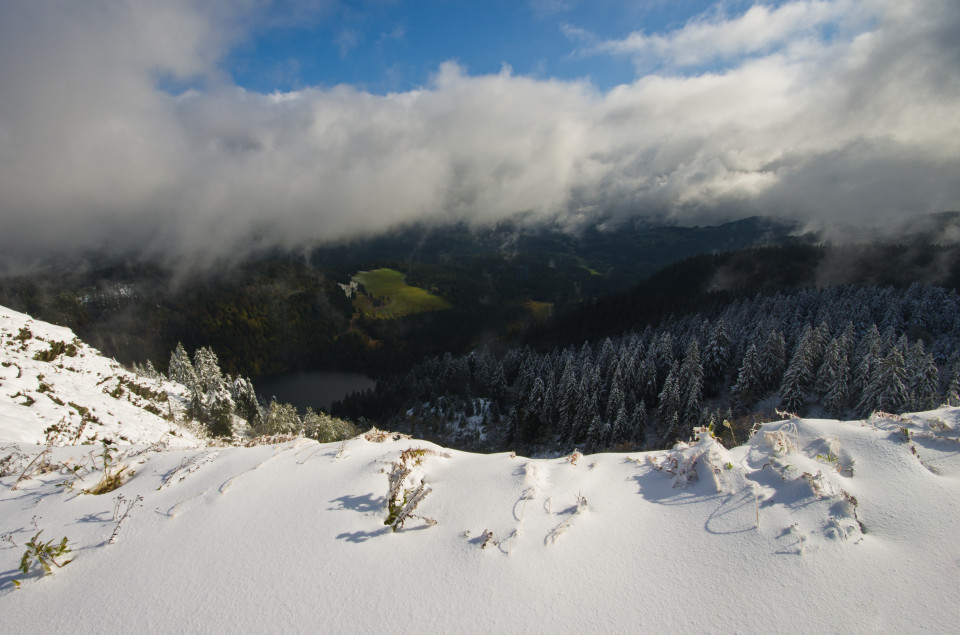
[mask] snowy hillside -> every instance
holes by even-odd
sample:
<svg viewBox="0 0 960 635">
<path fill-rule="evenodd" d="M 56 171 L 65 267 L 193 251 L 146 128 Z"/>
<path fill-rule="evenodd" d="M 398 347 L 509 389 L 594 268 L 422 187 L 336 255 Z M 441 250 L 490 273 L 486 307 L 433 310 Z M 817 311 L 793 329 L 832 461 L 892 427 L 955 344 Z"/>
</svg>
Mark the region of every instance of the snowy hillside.
<svg viewBox="0 0 960 635">
<path fill-rule="evenodd" d="M 960 588 L 960 548 L 955 528 L 960 517 L 960 409 L 948 408 L 902 417 L 878 415 L 862 421 L 792 419 L 765 425 L 743 446 L 727 450 L 704 431 L 697 442 L 668 451 L 530 459 L 510 454 L 480 455 L 447 450 L 427 442 L 374 432 L 334 445 L 302 439 L 250 447 L 209 447 L 168 421 L 136 409 L 134 400 L 103 393 L 135 379 L 79 343 L 76 355 L 47 362 L 32 359 L 54 341 L 74 342 L 69 331 L 30 321 L 31 339 L 16 340 L 24 316 L 4 311 L 0 425 L 0 610 L 4 631 L 157 632 L 657 632 L 955 632 Z M 34 444 L 71 409 L 50 398 L 78 400 L 101 420 L 87 427 L 122 444 L 105 457 L 100 442 L 91 447 L 60 438 L 56 447 Z M 27 542 L 38 536 L 58 565 L 47 576 Z M 70 553 L 56 553 L 64 538 Z M 19 569 L 26 550 L 28 574 Z M 176 384 L 159 387 L 176 394 Z"/>
<path fill-rule="evenodd" d="M 164 439 L 172 447 L 197 445 L 197 438 L 187 430 L 166 420 L 171 414 L 181 415 L 185 392 L 182 386 L 170 382 L 145 379 L 125 370 L 76 338 L 71 330 L 35 320 L 24 314 L 0 306 L 0 415 L 2 440 L 43 443 L 49 427 L 56 426 L 60 430 L 52 432 L 52 442 L 60 444 L 101 442 L 104 438 L 123 443 L 153 443 Z"/>
</svg>

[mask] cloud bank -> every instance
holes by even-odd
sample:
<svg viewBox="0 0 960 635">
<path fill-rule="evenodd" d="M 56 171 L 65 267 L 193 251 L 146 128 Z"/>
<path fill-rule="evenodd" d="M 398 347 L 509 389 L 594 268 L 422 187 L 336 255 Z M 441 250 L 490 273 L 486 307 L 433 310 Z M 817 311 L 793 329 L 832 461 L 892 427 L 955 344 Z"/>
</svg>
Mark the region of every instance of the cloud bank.
<svg viewBox="0 0 960 635">
<path fill-rule="evenodd" d="M 639 69 L 636 80 L 601 94 L 590 82 L 519 77 L 506 68 L 500 74 L 476 76 L 451 61 L 440 66 L 429 85 L 405 92 L 377 96 L 348 86 L 270 94 L 251 93 L 233 84 L 221 66 L 226 53 L 249 33 L 263 3 L 178 0 L 13 1 L 5 5 L 0 35 L 0 248 L 9 258 L 90 250 L 178 258 L 230 256 L 255 247 L 300 247 L 384 230 L 404 222 L 462 220 L 482 224 L 515 215 L 575 221 L 596 214 L 655 217 L 683 223 L 708 222 L 760 214 L 877 225 L 926 212 L 960 208 L 960 5 L 953 0 L 809 0 L 749 9 L 741 15 L 701 17 L 671 33 L 596 43 L 579 55 L 630 55 Z M 174 96 L 171 83 L 195 87 Z"/>
</svg>

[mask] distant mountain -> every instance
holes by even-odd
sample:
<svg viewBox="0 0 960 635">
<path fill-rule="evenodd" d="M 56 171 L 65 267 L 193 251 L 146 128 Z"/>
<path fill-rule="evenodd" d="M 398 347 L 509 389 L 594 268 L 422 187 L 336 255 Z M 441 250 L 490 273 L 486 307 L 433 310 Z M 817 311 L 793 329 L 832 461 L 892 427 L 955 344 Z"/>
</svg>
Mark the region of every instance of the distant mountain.
<svg viewBox="0 0 960 635">
<path fill-rule="evenodd" d="M 513 266 L 504 268 L 515 275 L 530 278 L 535 270 L 542 277 L 550 277 L 549 269 L 579 273 L 578 282 L 586 287 L 584 294 L 593 296 L 624 287 L 671 263 L 696 254 L 734 250 L 758 245 L 810 243 L 817 239 L 816 235 L 799 233 L 799 223 L 764 217 L 753 217 L 714 226 L 685 227 L 673 225 L 654 225 L 638 220 L 592 223 L 573 231 L 550 225 L 524 225 L 510 220 L 487 228 L 470 228 L 462 224 L 445 226 L 413 225 L 382 236 L 318 248 L 310 255 L 311 262 L 320 269 L 348 271 L 372 263 L 402 262 L 408 265 L 439 265 L 463 268 L 491 267 L 502 261 Z"/>
<path fill-rule="evenodd" d="M 318 248 L 309 255 L 274 253 L 267 257 L 188 275 L 178 274 L 157 264 L 95 260 L 72 268 L 0 279 L 0 303 L 74 329 L 83 339 L 126 364 L 150 359 L 163 368 L 178 340 L 191 350 L 208 345 L 217 352 L 225 371 L 257 377 L 287 369 L 312 367 L 360 370 L 370 373 L 401 369 L 427 355 L 463 352 L 485 340 L 514 336 L 553 313 L 636 283 L 663 265 L 697 253 L 714 252 L 761 244 L 792 244 L 812 237 L 794 238 L 795 224 L 763 218 L 751 218 L 714 227 L 647 226 L 636 222 L 616 226 L 590 224 L 576 234 L 545 226 L 529 227 L 513 222 L 473 231 L 464 226 L 408 227 L 388 235 Z M 387 267 L 400 271 L 408 284 L 429 291 L 451 307 L 447 310 L 383 320 L 363 316 L 342 288 L 358 271 Z"/>
<path fill-rule="evenodd" d="M 556 316 L 550 322 L 531 329 L 526 339 L 529 343 L 542 346 L 575 343 L 604 336 L 619 334 L 659 322 L 671 314 L 677 316 L 726 304 L 737 297 L 748 298 L 758 293 L 843 285 L 861 285 L 907 287 L 915 282 L 938 285 L 947 289 L 960 290 L 960 245 L 936 245 L 914 242 L 909 244 L 815 245 L 792 245 L 761 247 L 716 254 L 701 254 L 667 266 L 643 281 L 627 289 L 588 301 Z"/>
</svg>

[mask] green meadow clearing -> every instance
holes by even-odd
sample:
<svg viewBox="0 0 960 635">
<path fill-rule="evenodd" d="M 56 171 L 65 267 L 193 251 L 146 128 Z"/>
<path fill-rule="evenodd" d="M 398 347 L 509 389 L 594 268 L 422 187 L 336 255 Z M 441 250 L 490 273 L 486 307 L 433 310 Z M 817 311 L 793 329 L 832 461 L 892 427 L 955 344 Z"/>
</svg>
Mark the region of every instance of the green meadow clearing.
<svg viewBox="0 0 960 635">
<path fill-rule="evenodd" d="M 390 319 L 422 312 L 447 309 L 452 306 L 448 301 L 421 288 L 407 285 L 401 272 L 392 269 L 384 268 L 371 271 L 359 272 L 351 278 L 365 287 L 366 295 L 358 294 L 354 302 L 354 308 L 365 315 L 380 319 Z"/>
</svg>

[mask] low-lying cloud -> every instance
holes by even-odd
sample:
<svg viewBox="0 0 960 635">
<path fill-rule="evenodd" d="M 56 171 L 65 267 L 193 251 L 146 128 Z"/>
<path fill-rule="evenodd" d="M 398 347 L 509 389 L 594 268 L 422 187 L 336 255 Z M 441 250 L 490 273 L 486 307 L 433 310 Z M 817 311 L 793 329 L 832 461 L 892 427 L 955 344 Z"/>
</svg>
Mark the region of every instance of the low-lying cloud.
<svg viewBox="0 0 960 635">
<path fill-rule="evenodd" d="M 178 258 L 217 258 L 271 245 L 293 248 L 380 231 L 404 222 L 461 220 L 485 224 L 523 212 L 530 219 L 649 215 L 677 222 L 711 222 L 761 213 L 852 224 L 879 224 L 916 214 L 960 207 L 960 6 L 953 0 L 840 0 L 800 1 L 690 25 L 658 41 L 633 37 L 634 46 L 597 45 L 588 53 L 642 55 L 636 66 L 661 68 L 605 93 L 587 81 L 542 80 L 510 73 L 476 76 L 451 61 L 440 66 L 429 86 L 381 96 L 346 86 L 273 94 L 257 94 L 233 85 L 220 66 L 225 54 L 244 37 L 260 2 L 89 0 L 83 3 L 17 0 L 5 5 L 0 36 L 0 248 L 10 258 L 99 250 Z M 689 59 L 704 61 L 724 58 L 724 67 L 684 74 L 671 70 Z M 162 89 L 175 83 L 197 86 L 176 96 Z M 784 15 L 802 16 L 803 28 L 790 28 Z M 753 21 L 774 33 L 750 33 Z"/>
</svg>

